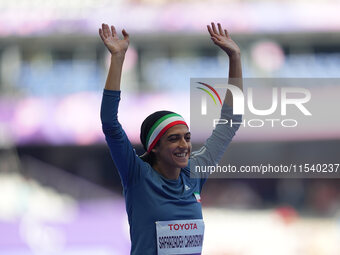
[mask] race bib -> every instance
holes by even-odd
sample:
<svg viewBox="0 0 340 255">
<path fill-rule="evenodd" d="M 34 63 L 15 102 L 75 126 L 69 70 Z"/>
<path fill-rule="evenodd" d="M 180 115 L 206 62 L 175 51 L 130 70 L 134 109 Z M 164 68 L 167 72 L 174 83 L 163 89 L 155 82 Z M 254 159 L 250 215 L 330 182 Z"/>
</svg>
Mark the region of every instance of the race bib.
<svg viewBox="0 0 340 255">
<path fill-rule="evenodd" d="M 163 221 L 156 221 L 157 243 L 157 247 L 158 255 L 171 255 L 178 254 L 193 255 L 197 255 L 201 254 L 202 250 L 203 241 L 204 233 L 204 223 L 202 219 L 196 219 L 192 220 L 185 220 Z"/>
</svg>

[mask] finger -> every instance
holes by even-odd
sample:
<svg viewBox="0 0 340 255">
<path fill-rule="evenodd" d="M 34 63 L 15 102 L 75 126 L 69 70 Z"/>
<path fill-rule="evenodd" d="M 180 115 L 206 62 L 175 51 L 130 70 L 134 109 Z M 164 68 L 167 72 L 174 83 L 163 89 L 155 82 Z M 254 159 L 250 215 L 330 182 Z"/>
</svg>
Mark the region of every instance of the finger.
<svg viewBox="0 0 340 255">
<path fill-rule="evenodd" d="M 225 28 L 224 30 L 226 37 L 230 39 L 230 36 L 227 30 Z"/>
<path fill-rule="evenodd" d="M 208 25 L 207 24 L 207 28 L 210 35 L 212 38 L 214 36 L 213 32 L 210 26 Z"/>
<path fill-rule="evenodd" d="M 101 32 L 103 37 L 104 38 L 105 38 L 104 29 L 105 26 L 103 22 L 102 24 Z"/>
<path fill-rule="evenodd" d="M 117 36 L 117 33 L 115 28 L 112 24 L 111 29 L 111 30 L 113 37 Z"/>
<path fill-rule="evenodd" d="M 218 34 L 215 24 L 212 22 L 211 25 L 212 23 L 212 28 L 214 33 Z"/>
<path fill-rule="evenodd" d="M 225 36 L 220 23 L 218 23 L 218 29 L 221 36 Z"/>
<path fill-rule="evenodd" d="M 111 34 L 109 28 L 107 24 L 103 24 L 102 26 L 103 32 L 105 38 L 109 37 Z"/>
<path fill-rule="evenodd" d="M 103 40 L 104 42 L 105 38 L 103 34 L 103 30 L 101 29 L 99 29 L 99 34 L 102 40 Z"/>
<path fill-rule="evenodd" d="M 122 31 L 123 37 L 124 35 L 124 40 L 128 40 L 127 41 L 129 40 L 129 35 L 124 28 Z"/>
</svg>

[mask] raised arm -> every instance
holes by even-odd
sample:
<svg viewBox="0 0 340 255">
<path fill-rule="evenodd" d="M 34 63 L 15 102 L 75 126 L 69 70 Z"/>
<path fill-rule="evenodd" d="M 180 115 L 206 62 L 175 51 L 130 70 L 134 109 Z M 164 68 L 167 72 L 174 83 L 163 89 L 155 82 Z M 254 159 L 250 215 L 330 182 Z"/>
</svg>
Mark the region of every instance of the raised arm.
<svg viewBox="0 0 340 255">
<path fill-rule="evenodd" d="M 210 34 L 212 41 L 224 51 L 228 55 L 229 59 L 229 83 L 234 85 L 238 87 L 243 91 L 242 74 L 241 60 L 240 53 L 240 49 L 236 43 L 232 40 L 227 30 L 225 29 L 223 30 L 220 23 L 217 24 L 218 28 L 216 28 L 215 24 L 211 22 L 211 26 L 207 25 L 208 30 Z M 233 105 L 233 100 L 231 92 L 228 89 L 227 91 L 224 102 L 232 107 Z"/>
<path fill-rule="evenodd" d="M 192 153 L 190 165 L 191 171 L 197 174 L 195 171 L 195 166 L 215 166 L 221 159 L 229 144 L 234 136 L 240 125 L 241 124 L 234 124 L 233 126 L 225 125 L 217 125 L 210 136 L 200 150 Z M 240 50 L 236 43 L 231 39 L 226 29 L 223 32 L 221 25 L 218 23 L 218 31 L 214 23 L 210 23 L 212 24 L 207 26 L 209 33 L 213 42 L 221 48 L 225 52 L 226 52 L 229 58 L 229 79 L 228 83 L 232 84 L 238 87 L 242 90 L 242 72 L 240 54 Z M 220 118 L 227 120 L 229 124 L 231 120 L 235 123 L 239 123 L 243 120 L 241 115 L 233 115 L 233 100 L 231 92 L 227 90 L 223 106 L 222 106 Z M 198 173 L 201 179 L 201 188 L 209 175 L 209 173 Z"/>
<path fill-rule="evenodd" d="M 105 86 L 105 89 L 109 90 L 118 91 L 120 90 L 120 84 L 123 62 L 124 62 L 125 54 L 128 48 L 129 42 L 129 35 L 123 28 L 122 33 L 124 38 L 120 39 L 117 34 L 114 26 L 111 26 L 111 30 L 107 24 L 102 24 L 102 28 L 99 30 L 99 34 L 106 47 L 107 47 L 111 54 L 111 61 L 109 70 Z"/>
<path fill-rule="evenodd" d="M 124 39 L 119 39 L 113 25 L 110 30 L 108 25 L 103 24 L 101 29 L 99 29 L 99 34 L 105 45 L 111 53 L 111 63 L 104 90 L 101 107 L 101 115 L 102 129 L 105 135 L 105 138 L 110 150 L 111 156 L 119 173 L 125 191 L 128 189 L 129 185 L 133 185 L 140 177 L 142 161 L 136 154 L 127 136 L 118 120 L 118 111 L 121 92 L 120 89 L 120 83 L 122 70 L 125 54 L 129 44 L 129 37 L 125 30 L 122 31 Z"/>
</svg>

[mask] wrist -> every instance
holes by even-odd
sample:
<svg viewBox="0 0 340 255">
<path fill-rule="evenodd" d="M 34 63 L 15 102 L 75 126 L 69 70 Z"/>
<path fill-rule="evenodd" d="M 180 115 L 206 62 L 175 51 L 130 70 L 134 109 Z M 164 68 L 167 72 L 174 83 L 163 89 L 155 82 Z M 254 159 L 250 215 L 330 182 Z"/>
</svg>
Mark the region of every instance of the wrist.
<svg viewBox="0 0 340 255">
<path fill-rule="evenodd" d="M 125 52 L 118 52 L 116 53 L 111 53 L 111 62 L 113 61 L 115 62 L 120 61 L 124 61 L 125 57 Z"/>
<path fill-rule="evenodd" d="M 240 60 L 241 56 L 241 55 L 240 51 L 236 51 L 234 52 L 233 52 L 229 54 L 228 55 L 230 60 Z"/>
</svg>

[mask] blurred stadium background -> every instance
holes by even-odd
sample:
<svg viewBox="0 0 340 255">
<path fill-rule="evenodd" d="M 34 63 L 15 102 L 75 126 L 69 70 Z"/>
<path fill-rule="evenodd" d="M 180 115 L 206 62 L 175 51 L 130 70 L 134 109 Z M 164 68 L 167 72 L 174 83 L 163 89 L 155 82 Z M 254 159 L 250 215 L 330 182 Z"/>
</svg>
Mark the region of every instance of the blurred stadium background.
<svg viewBox="0 0 340 255">
<path fill-rule="evenodd" d="M 206 1 L 132 0 L 128 1 L 88 0 L 59 1 L 21 0 L 10 1 L 0 0 L 0 254 L 21 255 L 41 254 L 98 255 L 129 254 L 129 240 L 127 220 L 119 177 L 115 170 L 102 134 L 99 116 L 101 97 L 109 61 L 109 56 L 98 36 L 97 30 L 102 22 L 115 25 L 120 31 L 123 27 L 131 34 L 131 43 L 124 65 L 122 87 L 122 99 L 119 115 L 121 123 L 134 144 L 138 153 L 142 153 L 138 138 L 141 121 L 151 112 L 163 108 L 181 112 L 189 121 L 189 86 L 191 77 L 227 77 L 227 57 L 212 44 L 206 31 L 206 25 L 213 21 L 223 23 L 242 48 L 244 77 L 323 78 L 340 77 L 340 1 L 283 0 L 279 1 L 252 0 Z M 204 253 L 220 255 L 287 254 L 340 255 L 340 179 L 212 179 L 207 183 L 202 196 L 206 226 Z M 306 128 L 304 136 L 291 136 L 289 140 L 263 134 L 255 136 L 238 134 L 228 151 L 231 164 L 272 163 L 340 163 L 340 123 L 338 110 L 339 84 L 330 84 L 311 88 L 313 95 L 320 94 L 320 110 L 326 103 L 329 108 L 324 115 L 324 125 L 312 133 Z M 193 136 L 193 143 L 197 147 L 200 141 Z"/>
</svg>

